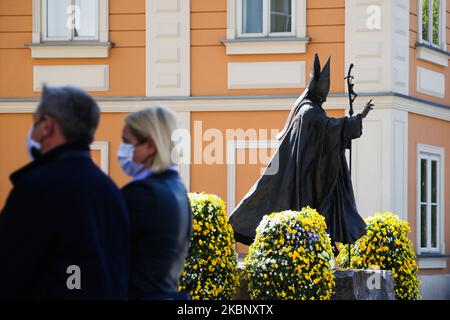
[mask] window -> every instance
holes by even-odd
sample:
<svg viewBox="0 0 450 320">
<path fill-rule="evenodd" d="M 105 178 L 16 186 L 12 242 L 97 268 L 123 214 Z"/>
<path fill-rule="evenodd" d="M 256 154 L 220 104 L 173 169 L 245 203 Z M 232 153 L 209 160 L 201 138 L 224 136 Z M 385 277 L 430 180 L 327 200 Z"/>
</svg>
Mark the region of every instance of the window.
<svg viewBox="0 0 450 320">
<path fill-rule="evenodd" d="M 419 17 L 421 17 L 421 23 L 419 23 L 419 30 L 421 42 L 446 50 L 445 45 L 445 11 L 445 1 L 441 0 L 419 0 Z"/>
<path fill-rule="evenodd" d="M 41 2 L 43 6 L 42 11 L 44 16 L 43 23 L 43 40 L 48 41 L 68 41 L 91 40 L 99 40 L 99 0 L 45 0 Z"/>
<path fill-rule="evenodd" d="M 279 36 L 295 36 L 295 0 L 238 0 L 238 35 L 241 37 L 256 37 Z"/>
<path fill-rule="evenodd" d="M 443 225 L 443 195 L 442 190 L 443 184 L 442 180 L 444 176 L 442 167 L 444 154 L 442 149 L 423 145 L 418 145 L 418 190 L 417 194 L 418 200 L 417 210 L 418 230 L 418 246 L 420 253 L 442 253 Z"/>
<path fill-rule="evenodd" d="M 24 44 L 31 49 L 31 54 L 32 58 L 104 58 L 109 57 L 109 51 L 112 45 L 109 41 L 109 0 L 32 0 L 32 42 Z"/>
<path fill-rule="evenodd" d="M 307 36 L 306 14 L 307 10 L 307 0 L 227 0 L 227 38 L 220 41 L 226 46 L 226 55 L 261 54 L 272 54 L 305 53 L 306 47 L 310 40 Z"/>
</svg>

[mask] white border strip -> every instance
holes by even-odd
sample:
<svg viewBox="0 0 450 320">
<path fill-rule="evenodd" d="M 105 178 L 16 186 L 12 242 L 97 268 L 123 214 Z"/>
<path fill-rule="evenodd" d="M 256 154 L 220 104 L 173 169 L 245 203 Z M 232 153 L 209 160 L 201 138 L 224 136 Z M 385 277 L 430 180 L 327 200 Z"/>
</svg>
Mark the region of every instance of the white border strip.
<svg viewBox="0 0 450 320">
<path fill-rule="evenodd" d="M 227 148 L 226 152 L 227 160 L 227 214 L 230 215 L 235 208 L 236 188 L 236 151 L 239 149 L 277 149 L 280 143 L 278 140 L 233 140 L 227 142 Z"/>
<path fill-rule="evenodd" d="M 100 167 L 103 172 L 108 175 L 109 173 L 109 142 L 107 141 L 95 141 L 90 145 L 91 150 L 99 150 L 100 152 Z"/>
</svg>

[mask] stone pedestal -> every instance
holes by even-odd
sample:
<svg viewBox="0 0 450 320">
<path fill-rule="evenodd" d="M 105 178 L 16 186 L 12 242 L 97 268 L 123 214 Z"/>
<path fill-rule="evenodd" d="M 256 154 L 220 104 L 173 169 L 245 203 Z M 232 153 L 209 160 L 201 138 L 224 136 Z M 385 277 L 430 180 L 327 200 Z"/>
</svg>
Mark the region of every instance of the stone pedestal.
<svg viewBox="0 0 450 320">
<path fill-rule="evenodd" d="M 332 300 L 395 300 L 394 289 L 394 280 L 390 271 L 378 270 L 341 270 L 341 271 L 334 271 L 336 284 L 335 294 Z"/>
<path fill-rule="evenodd" d="M 248 283 L 246 278 L 244 274 L 244 270 L 243 265 L 239 264 L 238 270 L 239 274 L 239 286 L 233 298 L 233 300 L 250 300 L 250 296 L 248 292 Z"/>
<path fill-rule="evenodd" d="M 335 294 L 331 300 L 395 300 L 394 289 L 394 280 L 390 271 L 376 270 L 338 270 L 334 271 L 336 284 Z M 240 285 L 233 299 L 236 300 L 251 300 L 248 291 L 248 284 L 244 276 L 244 264 L 239 262 Z"/>
</svg>

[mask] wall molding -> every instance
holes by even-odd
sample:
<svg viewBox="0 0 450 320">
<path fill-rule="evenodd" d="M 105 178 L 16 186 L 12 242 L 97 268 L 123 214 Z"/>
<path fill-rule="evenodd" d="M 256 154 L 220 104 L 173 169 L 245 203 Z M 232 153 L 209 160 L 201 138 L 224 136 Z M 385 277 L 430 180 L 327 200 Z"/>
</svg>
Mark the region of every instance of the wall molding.
<svg viewBox="0 0 450 320">
<path fill-rule="evenodd" d="M 228 63 L 227 77 L 228 79 L 228 89 L 248 89 L 271 88 L 304 88 L 306 84 L 306 61 L 279 61 L 277 62 L 240 62 Z"/>
<path fill-rule="evenodd" d="M 436 72 L 426 68 L 421 67 L 417 67 L 417 91 L 424 94 L 435 97 L 440 98 L 444 98 L 446 93 L 445 86 L 445 80 L 446 82 L 445 75 L 442 73 Z"/>
<path fill-rule="evenodd" d="M 227 214 L 231 215 L 236 205 L 236 151 L 242 149 L 275 149 L 279 147 L 281 141 L 275 140 L 232 140 L 227 142 L 227 147 L 226 151 L 227 163 Z"/>
<path fill-rule="evenodd" d="M 409 133 L 408 124 L 409 126 L 408 112 L 396 109 L 393 113 L 392 133 L 394 138 L 392 147 L 393 161 L 393 165 L 394 171 L 391 179 L 392 183 L 394 196 L 393 199 L 393 209 L 404 221 L 408 221 L 408 165 L 409 161 L 408 146 Z"/>
<path fill-rule="evenodd" d="M 90 145 L 91 150 L 99 150 L 100 152 L 100 167 L 103 172 L 107 175 L 109 175 L 109 142 L 107 141 L 95 141 Z"/>
<path fill-rule="evenodd" d="M 183 149 L 183 158 L 188 161 L 180 161 L 178 166 L 179 174 L 188 192 L 190 191 L 190 167 L 191 153 L 192 143 L 193 142 L 189 141 L 189 145 L 184 147 L 188 149 Z M 183 129 L 190 133 L 191 131 L 191 113 L 188 111 L 177 112 L 177 117 L 179 121 L 179 128 Z"/>
<path fill-rule="evenodd" d="M 409 137 L 408 126 L 408 112 L 393 108 L 382 108 L 376 107 L 363 122 L 363 134 L 359 139 L 353 140 L 352 179 L 357 206 L 361 215 L 365 217 L 370 216 L 377 212 L 393 211 L 402 219 L 408 222 L 408 141 Z M 359 107 L 355 109 L 356 114 L 363 110 Z"/>
<path fill-rule="evenodd" d="M 136 111 L 149 106 L 157 104 L 165 105 L 177 112 L 206 112 L 229 111 L 268 111 L 291 110 L 292 106 L 297 99 L 297 95 L 286 95 L 284 96 L 253 96 L 249 97 L 241 96 L 211 97 L 196 97 L 182 98 L 178 97 L 168 98 L 161 97 L 153 99 L 144 97 L 122 98 L 97 98 L 102 113 L 124 113 Z M 374 97 L 374 101 L 376 105 L 375 109 L 394 109 L 401 110 L 433 118 L 450 121 L 450 108 L 443 105 L 437 105 L 433 102 L 428 103 L 423 100 L 397 94 L 360 94 L 359 98 L 355 101 L 355 108 L 363 108 L 369 97 Z M 0 113 L 33 113 L 39 102 L 39 98 L 0 98 Z M 346 95 L 330 95 L 323 107 L 327 110 L 340 109 L 344 109 L 348 108 L 348 99 Z M 363 98 L 367 95 L 367 99 Z"/>
<path fill-rule="evenodd" d="M 387 171 L 389 159 L 383 159 L 383 147 L 385 147 L 383 136 L 387 135 L 387 130 L 383 130 L 384 118 L 386 118 L 386 111 L 380 111 L 379 109 L 377 113 L 371 112 L 370 119 L 364 120 L 363 136 L 359 139 L 352 141 L 352 181 L 355 198 L 358 210 L 361 216 L 366 217 L 371 215 L 375 212 L 380 211 L 382 207 L 390 206 L 382 196 L 384 188 L 388 187 L 390 173 Z M 366 171 L 367 166 L 371 168 L 371 171 Z"/>
<path fill-rule="evenodd" d="M 229 55 L 256 54 L 278 54 L 301 53 L 306 53 L 306 47 L 309 42 L 309 38 L 261 38 L 254 39 L 225 40 L 219 41 L 226 46 L 226 54 Z"/>
<path fill-rule="evenodd" d="M 420 289 L 420 293 L 424 300 L 450 300 L 450 290 L 447 289 L 450 288 L 450 274 L 440 274 L 420 275 L 418 277 L 421 282 Z M 420 263 L 421 257 L 418 257 L 418 263 L 420 267 Z"/>
<path fill-rule="evenodd" d="M 355 75 L 355 84 L 360 90 L 368 92 L 389 91 L 398 92 L 407 95 L 409 91 L 409 1 L 401 0 L 382 1 L 352 0 L 345 0 L 345 62 L 346 70 L 352 62 L 357 66 L 354 71 Z"/>
<path fill-rule="evenodd" d="M 146 0 L 146 96 L 190 96 L 190 1 L 174 0 Z"/>
<path fill-rule="evenodd" d="M 440 66 L 447 67 L 448 67 L 448 64 L 449 54 L 440 51 L 429 47 L 424 45 L 417 45 L 416 43 L 416 55 L 418 59 L 424 60 L 435 64 Z"/>
<path fill-rule="evenodd" d="M 82 88 L 87 91 L 109 91 L 109 65 L 39 65 L 37 66 L 33 66 L 33 92 L 40 92 L 42 89 L 42 85 L 46 84 L 50 86 L 57 86 L 70 85 Z"/>
<path fill-rule="evenodd" d="M 446 269 L 447 267 L 447 262 L 448 258 L 446 257 L 419 257 L 418 260 L 418 265 L 419 269 Z"/>
<path fill-rule="evenodd" d="M 74 43 L 67 42 L 63 43 L 43 43 L 39 44 L 31 43 L 24 44 L 31 49 L 31 58 L 63 58 L 65 59 L 70 58 L 105 58 L 109 57 L 109 50 L 112 46 L 111 42 L 99 43 L 101 42 L 89 43 Z"/>
</svg>

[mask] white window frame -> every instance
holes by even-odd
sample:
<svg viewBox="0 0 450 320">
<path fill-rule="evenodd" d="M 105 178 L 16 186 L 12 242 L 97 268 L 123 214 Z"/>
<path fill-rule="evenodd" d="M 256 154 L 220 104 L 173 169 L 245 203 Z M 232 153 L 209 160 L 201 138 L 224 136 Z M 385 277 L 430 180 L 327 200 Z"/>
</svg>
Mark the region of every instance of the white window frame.
<svg viewBox="0 0 450 320">
<path fill-rule="evenodd" d="M 305 53 L 307 44 L 309 43 L 309 39 L 306 34 L 307 18 L 307 12 L 306 0 L 292 0 L 292 7 L 293 5 L 291 28 L 292 32 L 288 33 L 268 33 L 269 29 L 268 16 L 266 13 L 263 23 L 264 32 L 260 34 L 242 34 L 242 0 L 227 0 L 227 38 L 221 41 L 226 47 L 226 55 L 267 54 L 286 54 Z M 265 0 L 267 4 L 269 0 Z M 267 8 L 266 12 L 270 11 Z"/>
<path fill-rule="evenodd" d="M 109 0 L 99 0 L 99 14 L 98 37 L 93 38 L 87 37 L 82 37 L 72 40 L 67 37 L 56 39 L 53 36 L 50 40 L 46 36 L 46 0 L 32 0 L 32 42 L 24 44 L 31 49 L 31 54 L 32 58 L 105 58 L 109 57 L 109 49 L 113 46 L 109 41 Z"/>
<path fill-rule="evenodd" d="M 40 30 L 41 28 L 42 32 L 42 36 L 40 37 L 42 42 L 53 41 L 70 41 L 70 36 L 68 35 L 64 37 L 47 37 L 48 32 L 47 31 L 47 18 L 48 14 L 47 7 L 47 0 L 43 0 L 39 2 L 41 6 L 40 12 L 42 13 Z"/>
<path fill-rule="evenodd" d="M 47 26 L 48 13 L 47 8 L 48 0 L 41 0 L 42 9 L 41 7 L 42 17 L 42 24 L 41 28 L 42 32 L 42 38 L 43 42 L 62 41 L 99 41 L 100 37 L 100 26 L 101 14 L 100 10 L 101 4 L 101 0 L 98 1 L 99 5 L 98 12 L 97 31 L 97 35 L 91 37 L 87 36 L 83 37 L 79 36 L 75 37 L 74 34 L 74 29 L 71 30 L 69 35 L 65 37 L 48 37 Z M 75 6 L 75 0 L 71 0 L 71 6 Z"/>
<path fill-rule="evenodd" d="M 271 15 L 270 4 L 271 0 L 263 0 L 263 33 L 242 33 L 243 13 L 243 0 L 237 0 L 237 35 L 239 38 L 268 37 L 291 37 L 296 35 L 296 0 L 291 0 L 291 6 L 292 4 L 291 13 L 291 32 L 270 32 L 270 13 Z"/>
<path fill-rule="evenodd" d="M 445 179 L 445 148 L 422 144 L 417 144 L 417 178 L 416 182 L 417 192 L 417 197 L 416 216 L 417 226 L 416 247 L 419 254 L 443 254 L 445 251 L 445 237 L 444 232 L 445 220 L 444 222 L 445 216 L 444 212 L 445 208 Z M 437 215 L 436 220 L 437 222 L 436 233 L 437 248 L 431 248 L 431 204 L 427 201 L 426 203 L 422 203 L 421 198 L 421 162 L 422 158 L 428 161 L 434 160 L 437 161 Z M 427 204 L 427 246 L 422 248 L 421 239 L 421 204 Z M 431 200 L 431 166 L 427 166 L 427 200 Z"/>
<path fill-rule="evenodd" d="M 433 41 L 428 39 L 423 39 L 423 29 L 422 24 L 423 11 L 422 0 L 418 0 L 418 35 L 419 43 L 426 44 L 432 47 L 446 51 L 447 51 L 446 34 L 447 30 L 446 29 L 446 14 L 447 16 L 446 7 L 446 0 L 440 0 L 439 25 L 439 45 L 433 43 Z M 432 7 L 432 3 L 434 0 L 429 0 L 429 25 L 428 23 L 429 31 L 429 36 L 431 40 L 433 36 L 433 30 L 432 26 L 433 22 Z"/>
<path fill-rule="evenodd" d="M 247 149 L 277 149 L 280 145 L 280 140 L 228 140 L 226 149 L 227 165 L 227 216 L 231 215 L 236 205 L 236 171 L 237 165 L 236 156 L 238 150 Z"/>
</svg>

